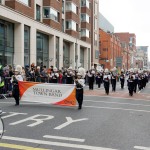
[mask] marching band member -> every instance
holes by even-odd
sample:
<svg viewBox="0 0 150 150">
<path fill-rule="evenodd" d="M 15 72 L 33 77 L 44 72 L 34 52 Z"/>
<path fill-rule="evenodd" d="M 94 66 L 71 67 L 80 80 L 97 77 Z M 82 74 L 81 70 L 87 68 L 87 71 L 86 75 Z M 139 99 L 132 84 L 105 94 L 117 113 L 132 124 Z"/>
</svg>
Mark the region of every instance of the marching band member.
<svg viewBox="0 0 150 150">
<path fill-rule="evenodd" d="M 72 67 L 69 67 L 67 71 L 67 75 L 66 84 L 73 84 L 73 76 Z"/>
<path fill-rule="evenodd" d="M 136 68 L 134 68 L 134 91 L 136 94 L 138 82 L 138 69 Z"/>
<path fill-rule="evenodd" d="M 102 80 L 102 76 L 100 72 L 98 72 L 96 76 L 97 80 L 98 88 L 102 87 L 101 86 Z"/>
<path fill-rule="evenodd" d="M 125 70 L 121 69 L 120 81 L 121 85 L 121 89 L 125 88 L 124 87 L 125 77 L 124 71 Z"/>
<path fill-rule="evenodd" d="M 115 66 L 112 70 L 111 82 L 112 86 L 112 91 L 114 91 L 115 93 L 116 89 L 116 83 L 117 77 L 116 70 L 117 70 Z"/>
<path fill-rule="evenodd" d="M 77 80 L 76 78 L 74 83 L 76 86 L 76 98 L 78 102 L 78 106 L 79 104 L 78 109 L 82 109 L 83 97 L 83 91 L 84 93 L 83 87 L 85 86 L 84 82 L 85 84 L 85 78 L 84 80 L 85 74 L 85 69 L 83 68 L 79 68 L 77 75 Z"/>
<path fill-rule="evenodd" d="M 105 91 L 107 95 L 109 94 L 109 90 L 111 77 L 109 73 L 109 71 L 106 67 L 105 72 L 103 78 L 104 85 Z"/>
<path fill-rule="evenodd" d="M 15 71 L 15 75 L 13 76 L 12 77 L 11 81 L 13 85 L 13 89 L 12 94 L 15 99 L 16 103 L 15 106 L 19 105 L 19 88 L 18 81 L 23 81 L 23 77 L 21 76 L 22 68 L 20 65 L 17 65 Z"/>
<path fill-rule="evenodd" d="M 89 90 L 93 90 L 94 78 L 95 71 L 91 70 L 89 70 L 88 75 L 89 89 Z"/>
<path fill-rule="evenodd" d="M 58 81 L 59 73 L 58 75 L 57 68 L 55 66 L 53 69 L 53 73 L 51 75 L 52 83 L 57 83 Z"/>
<path fill-rule="evenodd" d="M 128 85 L 129 95 L 132 96 L 133 96 L 134 86 L 134 80 L 133 69 L 131 67 L 129 77 L 127 81 Z"/>
</svg>

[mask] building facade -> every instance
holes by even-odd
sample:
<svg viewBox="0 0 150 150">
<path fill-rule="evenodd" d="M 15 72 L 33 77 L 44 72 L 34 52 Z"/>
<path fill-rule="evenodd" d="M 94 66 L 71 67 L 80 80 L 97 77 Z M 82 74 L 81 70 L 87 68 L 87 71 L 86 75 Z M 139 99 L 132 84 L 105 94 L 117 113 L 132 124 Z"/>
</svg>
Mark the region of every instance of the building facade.
<svg viewBox="0 0 150 150">
<path fill-rule="evenodd" d="M 108 32 L 108 33 L 104 31 L 101 29 L 99 29 L 100 39 L 100 62 L 99 60 L 100 65 L 104 68 L 113 69 L 111 68 L 117 67 L 119 71 L 120 69 L 121 71 L 122 65 L 122 54 L 121 43 L 118 37 L 114 34 Z"/>
<path fill-rule="evenodd" d="M 148 69 L 149 68 L 148 61 L 148 46 L 137 46 L 136 49 L 137 49 L 136 52 L 136 57 L 135 55 L 136 63 L 136 67 L 139 68 L 144 69 Z"/>
<path fill-rule="evenodd" d="M 99 65 L 99 23 L 98 25 L 99 19 L 99 0 L 90 0 L 91 17 L 91 24 L 92 22 L 91 29 L 91 61 L 92 67 L 93 65 L 96 69 L 97 65 Z"/>
<path fill-rule="evenodd" d="M 37 65 L 40 65 L 41 62 L 48 67 L 52 65 L 60 69 L 63 67 L 66 68 L 71 66 L 75 69 L 81 66 L 87 69 L 92 68 L 90 67 L 96 63 L 96 50 L 98 50 L 99 43 L 98 40 L 99 34 L 97 34 L 96 27 L 98 27 L 98 1 L 82 0 L 81 1 L 77 0 L 1 0 L 0 3 L 0 63 L 4 65 L 7 64 L 15 65 L 18 64 L 24 66 L 33 62 Z M 93 36 L 95 38 L 93 41 Z"/>
<path fill-rule="evenodd" d="M 100 12 L 99 15 L 99 28 L 106 32 L 114 33 L 114 26 L 106 19 L 108 18 L 105 18 Z"/>
<path fill-rule="evenodd" d="M 122 47 L 126 49 L 124 52 L 124 55 L 123 56 L 127 58 L 122 60 L 125 60 L 123 63 L 125 67 L 126 61 L 127 63 L 125 70 L 126 68 L 127 70 L 131 68 L 135 68 L 136 64 L 135 56 L 136 52 L 136 35 L 133 33 L 125 32 L 125 33 L 124 32 L 120 33 L 115 33 L 116 36 L 118 36 L 122 44 L 123 45 L 126 47 Z"/>
</svg>

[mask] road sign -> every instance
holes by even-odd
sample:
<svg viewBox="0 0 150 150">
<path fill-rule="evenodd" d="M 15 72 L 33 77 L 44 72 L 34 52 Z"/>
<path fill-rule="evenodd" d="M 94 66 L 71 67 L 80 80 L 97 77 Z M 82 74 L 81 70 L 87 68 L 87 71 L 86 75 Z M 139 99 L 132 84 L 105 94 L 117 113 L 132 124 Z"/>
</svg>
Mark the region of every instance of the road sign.
<svg viewBox="0 0 150 150">
<path fill-rule="evenodd" d="M 122 67 L 122 57 L 116 57 L 116 66 L 118 67 Z"/>
</svg>

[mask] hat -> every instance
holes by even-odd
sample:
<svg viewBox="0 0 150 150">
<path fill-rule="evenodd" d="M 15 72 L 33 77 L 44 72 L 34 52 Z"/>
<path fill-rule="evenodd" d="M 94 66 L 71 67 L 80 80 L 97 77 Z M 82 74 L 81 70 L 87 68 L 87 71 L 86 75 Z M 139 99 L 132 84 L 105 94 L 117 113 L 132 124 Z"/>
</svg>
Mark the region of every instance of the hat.
<svg viewBox="0 0 150 150">
<path fill-rule="evenodd" d="M 78 74 L 79 72 L 84 79 L 85 76 L 85 72 L 86 72 L 84 68 L 80 67 L 78 70 Z"/>
<path fill-rule="evenodd" d="M 92 66 L 91 69 L 94 69 L 94 66 Z"/>
<path fill-rule="evenodd" d="M 57 71 L 57 68 L 55 67 L 52 69 L 55 71 Z"/>
<path fill-rule="evenodd" d="M 77 76 L 82 76 L 81 73 L 77 73 Z"/>
<path fill-rule="evenodd" d="M 106 73 L 110 72 L 109 71 L 106 67 L 105 72 Z"/>
<path fill-rule="evenodd" d="M 15 72 L 17 72 L 21 73 L 22 71 L 22 67 L 19 65 L 17 65 L 15 69 Z"/>
<path fill-rule="evenodd" d="M 68 69 L 68 70 L 72 70 L 72 69 L 71 65 Z"/>
<path fill-rule="evenodd" d="M 124 72 L 124 69 L 121 69 L 121 72 Z"/>
</svg>

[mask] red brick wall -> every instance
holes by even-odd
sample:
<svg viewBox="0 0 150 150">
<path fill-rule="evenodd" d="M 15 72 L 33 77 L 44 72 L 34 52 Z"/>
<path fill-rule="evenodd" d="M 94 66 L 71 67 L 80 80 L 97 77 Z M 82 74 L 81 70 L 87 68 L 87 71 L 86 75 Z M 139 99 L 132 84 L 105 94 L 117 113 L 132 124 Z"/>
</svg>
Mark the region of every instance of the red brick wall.
<svg viewBox="0 0 150 150">
<path fill-rule="evenodd" d="M 99 31 L 100 37 L 100 59 L 99 63 L 103 65 L 104 65 L 105 68 L 111 69 L 115 67 L 116 67 L 116 58 L 118 57 L 122 57 L 122 51 L 120 41 L 116 36 L 112 34 L 112 35 L 109 34 L 100 29 Z M 106 60 L 109 60 L 109 62 L 106 62 Z M 112 65 L 111 63 L 112 60 Z"/>
<path fill-rule="evenodd" d="M 79 33 L 73 30 L 66 30 L 66 33 L 76 38 L 79 38 Z"/>
<path fill-rule="evenodd" d="M 43 6 L 50 6 L 60 12 L 61 15 L 62 12 L 62 0 L 59 1 L 55 0 L 43 0 Z"/>
<path fill-rule="evenodd" d="M 62 27 L 60 23 L 50 19 L 43 19 L 43 23 L 44 23 L 50 26 L 51 27 L 61 31 L 62 29 Z"/>
<path fill-rule="evenodd" d="M 91 24 L 90 24 L 86 22 L 81 22 L 81 28 L 85 28 L 89 30 L 90 32 L 91 28 Z"/>
<path fill-rule="evenodd" d="M 80 23 L 80 19 L 78 15 L 77 15 L 72 12 L 66 12 L 66 20 L 71 20 L 75 21 L 78 25 Z"/>
<path fill-rule="evenodd" d="M 30 6 L 25 5 L 22 3 L 18 1 L 14 0 L 9 0 L 11 1 L 5 1 L 5 5 L 11 8 L 17 10 L 15 11 L 19 11 L 19 12 L 32 18 L 34 18 L 34 0 L 31 0 L 30 2 Z"/>
</svg>

